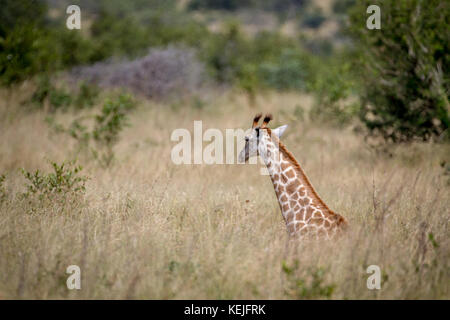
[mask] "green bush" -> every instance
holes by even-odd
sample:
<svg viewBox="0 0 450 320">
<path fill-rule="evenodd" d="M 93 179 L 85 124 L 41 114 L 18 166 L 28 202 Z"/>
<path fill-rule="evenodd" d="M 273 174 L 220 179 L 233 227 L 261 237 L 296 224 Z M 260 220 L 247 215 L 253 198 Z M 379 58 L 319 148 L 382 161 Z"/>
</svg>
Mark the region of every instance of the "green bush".
<svg viewBox="0 0 450 320">
<path fill-rule="evenodd" d="M 37 77 L 36 85 L 36 89 L 32 96 L 30 101 L 39 108 L 43 108 L 47 101 L 49 106 L 48 112 L 53 112 L 57 110 L 67 110 L 72 106 L 78 110 L 90 107 L 96 102 L 96 99 L 99 94 L 99 89 L 94 85 L 89 85 L 83 82 L 81 82 L 77 93 L 71 93 L 64 87 L 56 88 L 51 82 L 48 74 L 44 73 Z"/>
<path fill-rule="evenodd" d="M 308 273 L 304 276 L 301 276 L 298 259 L 291 266 L 284 262 L 282 264 L 282 270 L 287 282 L 285 293 L 289 298 L 298 299 L 328 299 L 332 298 L 336 285 L 332 283 L 330 284 L 325 281 L 326 269 L 319 267 L 309 268 L 305 271 Z"/>
<path fill-rule="evenodd" d="M 188 8 L 192 10 L 207 9 L 216 9 L 232 11 L 245 7 L 249 7 L 253 4 L 253 0 L 191 0 L 188 5 Z"/>
<path fill-rule="evenodd" d="M 92 125 L 86 122 L 92 117 L 84 116 L 73 120 L 68 128 L 56 123 L 51 116 L 46 119 L 48 124 L 58 133 L 62 132 L 68 134 L 78 142 L 78 148 L 77 153 L 89 151 L 92 156 L 102 165 L 106 167 L 110 165 L 115 158 L 114 151 L 114 147 L 118 142 L 120 133 L 125 127 L 129 125 L 128 120 L 128 113 L 135 108 L 136 103 L 130 95 L 126 94 L 120 94 L 117 99 L 108 99 L 104 104 L 100 112 L 94 116 Z"/>
<path fill-rule="evenodd" d="M 72 96 L 63 89 L 55 88 L 51 83 L 49 78 L 45 73 L 37 78 L 37 87 L 31 98 L 31 102 L 40 108 L 44 107 L 46 101 L 48 101 L 50 107 L 49 111 L 52 112 L 62 108 L 67 108 L 72 102 Z"/>
<path fill-rule="evenodd" d="M 234 83 L 241 74 L 242 76 L 242 67 L 247 56 L 249 55 L 250 47 L 249 43 L 242 33 L 238 24 L 236 23 L 230 23 L 225 27 L 225 31 L 210 39 L 205 45 L 204 50 L 200 53 L 201 57 L 206 63 L 213 77 L 219 82 L 223 83 L 225 82 Z"/>
<path fill-rule="evenodd" d="M 92 107 L 95 103 L 96 102 L 100 92 L 100 89 L 94 84 L 88 84 L 85 82 L 81 82 L 78 93 L 74 100 L 74 104 L 77 109 L 81 109 L 88 108 Z"/>
<path fill-rule="evenodd" d="M 45 1 L 35 0 L 2 0 L 0 7 L 1 7 L 0 14 L 0 38 L 4 38 L 10 31 L 18 26 L 26 24 L 27 25 L 42 25 L 46 17 L 47 7 Z"/>
<path fill-rule="evenodd" d="M 307 85 L 306 85 L 309 74 L 308 66 L 305 62 L 305 55 L 295 49 L 284 49 L 274 61 L 266 62 L 261 63 L 258 70 L 259 74 L 258 75 L 262 83 L 268 87 L 278 89 L 290 89 L 305 90 Z"/>
<path fill-rule="evenodd" d="M 328 59 L 322 58 L 313 61 L 314 73 L 308 84 L 308 89 L 314 94 L 314 103 L 310 111 L 310 117 L 312 119 L 340 126 L 344 126 L 357 117 L 360 109 L 360 103 L 357 97 L 357 86 L 353 72 L 351 70 L 351 60 L 355 58 L 348 52 L 344 52 Z"/>
<path fill-rule="evenodd" d="M 107 100 L 104 104 L 100 114 L 95 117 L 96 122 L 93 133 L 94 139 L 100 143 L 107 145 L 111 145 L 116 143 L 120 132 L 127 124 L 127 113 L 134 108 L 134 102 L 130 95 L 121 94 L 116 100 Z"/>
<path fill-rule="evenodd" d="M 54 172 L 44 173 L 38 170 L 32 173 L 22 169 L 22 173 L 26 180 L 26 192 L 22 193 L 20 198 L 26 199 L 31 206 L 32 212 L 36 212 L 36 210 L 43 201 L 57 202 L 63 205 L 76 203 L 79 198 L 85 191 L 85 184 L 88 179 L 88 176 L 81 176 L 82 167 L 76 165 L 75 161 L 70 161 L 59 164 L 55 162 L 50 162 Z"/>
<path fill-rule="evenodd" d="M 312 28 L 314 29 L 319 28 L 326 19 L 326 18 L 320 8 L 314 7 L 308 14 L 304 14 L 301 20 L 301 25 L 304 27 Z"/>
<path fill-rule="evenodd" d="M 285 37 L 276 32 L 260 32 L 254 38 L 247 37 L 242 33 L 239 24 L 231 22 L 225 26 L 224 32 L 210 38 L 205 44 L 205 49 L 201 54 L 201 59 L 205 61 L 214 79 L 220 83 L 229 83 L 239 86 L 251 94 L 258 88 L 265 87 L 277 89 L 305 89 L 308 75 L 308 64 L 306 55 L 296 41 Z"/>
<path fill-rule="evenodd" d="M 350 31 L 361 53 L 361 58 L 354 67 L 361 70 L 362 90 L 361 94 L 362 106 L 360 117 L 367 127 L 371 135 L 380 136 L 387 141 L 399 142 L 417 139 L 426 140 L 438 138 L 448 133 L 449 124 L 450 64 L 450 41 L 448 41 L 448 28 L 450 21 L 449 1 L 439 0 L 432 0 L 425 2 L 417 0 L 386 0 L 384 1 L 358 1 L 350 15 Z M 377 4 L 381 9 L 381 30 L 370 30 L 366 28 L 366 8 L 372 4 Z"/>
<path fill-rule="evenodd" d="M 4 37 L 0 37 L 0 81 L 2 85 L 10 85 L 22 81 L 35 74 L 41 72 L 54 69 L 58 60 L 58 56 L 52 47 L 54 45 L 48 35 L 41 29 L 35 25 L 27 24 L 18 25 L 7 33 Z"/>
</svg>

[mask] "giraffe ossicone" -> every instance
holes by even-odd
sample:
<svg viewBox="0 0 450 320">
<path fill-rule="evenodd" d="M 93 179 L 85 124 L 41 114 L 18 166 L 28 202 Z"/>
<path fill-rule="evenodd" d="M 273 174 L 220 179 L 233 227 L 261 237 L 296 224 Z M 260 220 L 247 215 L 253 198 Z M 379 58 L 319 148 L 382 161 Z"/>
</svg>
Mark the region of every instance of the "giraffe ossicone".
<svg viewBox="0 0 450 320">
<path fill-rule="evenodd" d="M 266 126 L 272 118 L 270 114 L 265 116 L 262 125 L 258 126 L 262 114 L 257 114 L 254 118 L 251 132 L 245 138 L 245 145 L 239 156 L 239 162 L 247 162 L 249 158 L 259 155 L 263 160 L 271 178 L 283 217 L 286 223 L 287 229 L 290 236 L 300 237 L 313 236 L 330 238 L 346 228 L 348 224 L 344 217 L 332 211 L 319 196 L 313 187 L 300 165 L 294 157 L 280 140 L 288 125 L 281 126 L 272 130 Z"/>
</svg>

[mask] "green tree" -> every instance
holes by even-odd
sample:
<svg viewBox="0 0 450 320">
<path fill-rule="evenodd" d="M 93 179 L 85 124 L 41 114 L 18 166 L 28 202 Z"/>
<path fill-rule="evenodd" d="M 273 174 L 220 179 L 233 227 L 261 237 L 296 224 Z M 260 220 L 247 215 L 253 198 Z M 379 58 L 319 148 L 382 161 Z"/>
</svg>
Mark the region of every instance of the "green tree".
<svg viewBox="0 0 450 320">
<path fill-rule="evenodd" d="M 450 21 L 450 2 L 443 0 L 387 0 L 381 1 L 366 0 L 357 2 L 350 12 L 350 33 L 354 38 L 361 54 L 356 67 L 361 70 L 362 98 L 361 118 L 372 135 L 381 135 L 385 140 L 395 142 L 408 141 L 418 138 L 426 141 L 437 136 L 448 135 L 449 119 L 449 95 L 450 89 L 449 74 L 450 60 L 449 49 L 450 42 L 448 28 Z M 377 4 L 381 9 L 381 29 L 369 30 L 366 26 L 366 20 L 369 16 L 365 11 L 370 4 Z"/>
</svg>

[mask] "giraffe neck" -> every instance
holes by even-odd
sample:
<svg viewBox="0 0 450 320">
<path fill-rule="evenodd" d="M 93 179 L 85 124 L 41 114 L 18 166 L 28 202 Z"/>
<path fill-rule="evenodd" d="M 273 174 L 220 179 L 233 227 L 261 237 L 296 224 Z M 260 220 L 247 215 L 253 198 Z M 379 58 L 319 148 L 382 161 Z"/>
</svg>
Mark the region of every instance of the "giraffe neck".
<svg viewBox="0 0 450 320">
<path fill-rule="evenodd" d="M 324 234 L 328 237 L 330 232 L 345 220 L 339 215 L 330 210 L 318 195 L 314 189 L 306 175 L 294 157 L 285 147 L 281 142 L 277 141 L 278 147 L 271 139 L 265 138 L 259 146 L 259 152 L 264 161 L 270 175 L 280 207 L 288 229 L 289 234 L 293 235 L 297 233 L 302 234 L 311 233 Z"/>
</svg>

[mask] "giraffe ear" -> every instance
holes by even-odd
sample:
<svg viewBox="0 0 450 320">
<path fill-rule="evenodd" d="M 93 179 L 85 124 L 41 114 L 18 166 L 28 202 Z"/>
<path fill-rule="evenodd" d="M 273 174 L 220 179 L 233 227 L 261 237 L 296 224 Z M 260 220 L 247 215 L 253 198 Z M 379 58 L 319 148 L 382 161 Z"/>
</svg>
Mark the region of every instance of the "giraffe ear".
<svg viewBox="0 0 450 320">
<path fill-rule="evenodd" d="M 279 139 L 283 134 L 286 129 L 287 129 L 288 125 L 284 125 L 282 126 L 281 126 L 277 128 L 272 130 L 273 134 L 275 134 Z"/>
</svg>

